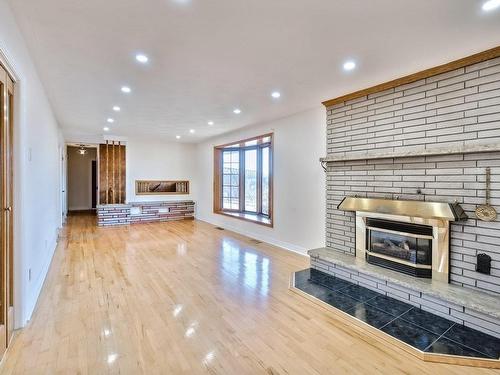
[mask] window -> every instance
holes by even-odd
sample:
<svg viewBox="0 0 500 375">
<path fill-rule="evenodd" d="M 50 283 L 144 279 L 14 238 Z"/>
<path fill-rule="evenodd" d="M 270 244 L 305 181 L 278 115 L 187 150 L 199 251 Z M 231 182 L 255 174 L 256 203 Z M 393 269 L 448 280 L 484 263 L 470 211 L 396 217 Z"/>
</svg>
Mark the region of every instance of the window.
<svg viewBox="0 0 500 375">
<path fill-rule="evenodd" d="M 214 160 L 214 212 L 224 214 L 270 226 L 272 226 L 272 133 L 261 136 L 215 147 Z"/>
</svg>

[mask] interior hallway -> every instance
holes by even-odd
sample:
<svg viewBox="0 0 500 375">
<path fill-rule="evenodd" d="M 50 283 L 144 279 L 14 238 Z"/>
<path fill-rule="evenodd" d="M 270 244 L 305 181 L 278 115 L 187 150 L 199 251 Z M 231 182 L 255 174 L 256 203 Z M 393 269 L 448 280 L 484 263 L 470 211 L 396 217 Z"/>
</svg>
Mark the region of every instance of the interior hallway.
<svg viewBox="0 0 500 375">
<path fill-rule="evenodd" d="M 426 363 L 396 349 L 390 349 L 379 343 L 369 344 L 357 337 L 330 313 L 288 290 L 290 272 L 308 267 L 308 258 L 226 231 L 221 231 L 201 221 L 185 221 L 103 229 L 95 226 L 94 217 L 82 214 L 70 216 L 64 229 L 38 305 L 32 320 L 18 335 L 9 349 L 0 372 L 4 374 L 193 374 L 197 373 L 238 374 L 381 374 L 402 373 L 421 374 L 494 374 L 492 370 Z"/>
</svg>

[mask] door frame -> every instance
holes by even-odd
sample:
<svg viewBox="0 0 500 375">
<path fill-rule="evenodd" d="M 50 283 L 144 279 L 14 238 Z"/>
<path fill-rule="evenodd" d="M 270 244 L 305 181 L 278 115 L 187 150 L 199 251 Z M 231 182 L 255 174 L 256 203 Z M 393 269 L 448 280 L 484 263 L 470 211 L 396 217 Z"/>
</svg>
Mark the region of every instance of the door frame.
<svg viewBox="0 0 500 375">
<path fill-rule="evenodd" d="M 21 134 L 22 114 L 20 102 L 21 94 L 20 75 L 16 72 L 15 65 L 11 64 L 10 60 L 4 52 L 0 49 L 0 64 L 7 73 L 14 85 L 13 100 L 14 104 L 10 124 L 13 128 L 11 132 L 11 145 L 12 171 L 11 181 L 12 191 L 12 204 L 13 210 L 11 228 L 13 238 L 13 242 L 11 258 L 11 274 L 10 279 L 11 285 L 10 292 L 13 304 L 9 306 L 8 317 L 10 323 L 8 325 L 9 340 L 12 340 L 14 330 L 23 326 L 24 322 L 22 304 L 23 283 L 24 279 L 23 277 L 22 237 L 23 233 L 20 229 L 21 217 L 22 195 L 22 185 L 20 180 L 21 174 L 15 172 L 19 170 L 19 162 L 22 158 L 20 143 Z"/>
<path fill-rule="evenodd" d="M 14 226 L 14 132 L 15 128 L 14 121 L 18 116 L 13 115 L 17 109 L 16 93 L 14 89 L 16 83 L 15 78 L 10 75 L 8 67 L 3 64 L 3 57 L 0 61 L 0 79 L 2 84 L 0 96 L 0 104 L 4 108 L 0 124 L 0 174 L 0 231 L 1 235 L 0 248 L 0 273 L 2 277 L 0 284 L 1 305 L 3 321 L 0 327 L 0 357 L 4 354 L 13 336 L 15 322 L 14 317 L 14 279 L 15 271 Z"/>
</svg>

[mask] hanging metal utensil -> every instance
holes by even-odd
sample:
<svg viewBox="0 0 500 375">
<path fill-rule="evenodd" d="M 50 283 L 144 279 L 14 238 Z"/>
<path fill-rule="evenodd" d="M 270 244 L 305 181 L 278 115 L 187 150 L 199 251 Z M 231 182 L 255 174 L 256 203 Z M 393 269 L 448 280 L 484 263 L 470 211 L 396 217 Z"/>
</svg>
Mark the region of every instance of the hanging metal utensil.
<svg viewBox="0 0 500 375">
<path fill-rule="evenodd" d="M 489 204 L 490 198 L 490 184 L 491 176 L 490 178 L 491 172 L 490 167 L 486 167 L 486 203 L 477 207 L 475 211 L 477 218 L 483 221 L 494 221 L 497 217 L 497 213 L 495 209 Z"/>
</svg>

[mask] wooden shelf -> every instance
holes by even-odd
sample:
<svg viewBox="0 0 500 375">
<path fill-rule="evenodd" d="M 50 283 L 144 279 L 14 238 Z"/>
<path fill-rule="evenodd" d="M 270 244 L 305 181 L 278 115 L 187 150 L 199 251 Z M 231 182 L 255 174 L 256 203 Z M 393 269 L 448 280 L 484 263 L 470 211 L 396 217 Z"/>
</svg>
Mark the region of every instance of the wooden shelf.
<svg viewBox="0 0 500 375">
<path fill-rule="evenodd" d="M 189 181 L 185 180 L 136 180 L 135 184 L 136 188 L 136 195 L 185 195 L 189 194 Z"/>
</svg>

